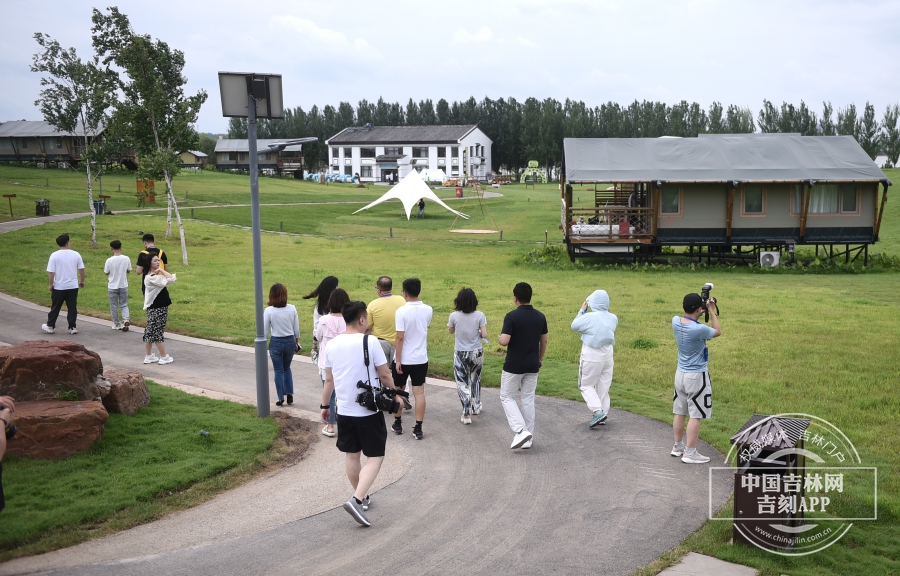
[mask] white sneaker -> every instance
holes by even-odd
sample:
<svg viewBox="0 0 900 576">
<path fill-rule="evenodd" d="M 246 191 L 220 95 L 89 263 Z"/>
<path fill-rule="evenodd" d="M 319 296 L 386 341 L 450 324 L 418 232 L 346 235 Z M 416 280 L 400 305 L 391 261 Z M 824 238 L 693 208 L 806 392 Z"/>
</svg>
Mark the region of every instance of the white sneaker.
<svg viewBox="0 0 900 576">
<path fill-rule="evenodd" d="M 472 413 L 474 415 L 478 415 L 480 414 L 482 410 L 482 406 L 480 404 L 473 408 Z"/>
<path fill-rule="evenodd" d="M 145 356 L 143 364 L 149 364 L 157 362 L 161 359 L 153 353 L 149 355 Z"/>
<path fill-rule="evenodd" d="M 68 333 L 72 335 L 77 334 L 78 332 L 76 328 L 68 328 Z"/>
<path fill-rule="evenodd" d="M 50 327 L 46 324 L 42 324 L 41 328 L 43 332 L 51 334 L 55 333 L 55 328 Z"/>
<path fill-rule="evenodd" d="M 121 324 L 119 323 L 114 323 L 112 326 L 112 330 L 121 330 Z"/>
<path fill-rule="evenodd" d="M 524 449 L 530 449 L 532 446 L 533 442 L 533 438 L 531 439 L 530 439 L 523 444 L 521 448 Z"/>
<path fill-rule="evenodd" d="M 161 365 L 171 363 L 174 361 L 174 358 L 167 354 L 167 355 L 158 359 L 158 363 Z"/>
<path fill-rule="evenodd" d="M 692 451 L 687 448 L 682 458 L 682 462 L 690 464 L 701 464 L 709 462 L 710 458 L 702 455 L 695 449 Z"/>
<path fill-rule="evenodd" d="M 516 434 L 513 439 L 510 449 L 516 449 L 520 448 L 527 442 L 532 439 L 532 434 L 528 431 L 523 429 L 523 430 Z"/>
<path fill-rule="evenodd" d="M 461 417 L 461 423 L 466 424 L 470 424 L 473 422 L 472 421 L 471 417 L 464 415 L 462 416 Z"/>
<path fill-rule="evenodd" d="M 675 443 L 670 454 L 675 457 L 679 457 L 683 456 L 685 449 L 685 444 L 681 443 Z"/>
</svg>

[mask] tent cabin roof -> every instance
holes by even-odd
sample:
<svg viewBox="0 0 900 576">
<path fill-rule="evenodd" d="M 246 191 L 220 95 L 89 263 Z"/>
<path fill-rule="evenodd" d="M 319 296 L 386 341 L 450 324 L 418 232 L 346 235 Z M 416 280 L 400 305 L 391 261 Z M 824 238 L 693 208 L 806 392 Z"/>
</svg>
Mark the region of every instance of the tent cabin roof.
<svg viewBox="0 0 900 576">
<path fill-rule="evenodd" d="M 471 132 L 477 129 L 477 125 L 439 125 L 417 126 L 374 126 L 352 127 L 346 128 L 326 141 L 327 145 L 390 145 L 433 144 L 456 144 Z"/>
<path fill-rule="evenodd" d="M 249 141 L 246 139 L 220 139 L 216 141 L 215 152 L 249 152 Z M 277 143 L 283 142 L 287 139 L 257 139 L 257 150 L 262 151 Z M 298 152 L 302 150 L 302 144 L 298 144 L 285 147 L 283 151 L 290 152 Z"/>
<path fill-rule="evenodd" d="M 716 134 L 690 138 L 605 138 L 587 139 L 565 138 L 564 143 L 566 180 L 571 183 L 589 182 L 614 183 L 654 182 L 664 183 L 827 182 L 880 182 L 891 186 L 890 181 L 852 136 L 801 136 L 797 134 Z"/>
<path fill-rule="evenodd" d="M 7 121 L 0 125 L 0 137 L 13 137 L 24 138 L 74 136 L 80 136 L 81 124 L 77 126 L 75 132 L 62 132 L 48 122 L 44 121 Z M 98 129 L 98 133 L 103 133 L 103 126 Z"/>
</svg>

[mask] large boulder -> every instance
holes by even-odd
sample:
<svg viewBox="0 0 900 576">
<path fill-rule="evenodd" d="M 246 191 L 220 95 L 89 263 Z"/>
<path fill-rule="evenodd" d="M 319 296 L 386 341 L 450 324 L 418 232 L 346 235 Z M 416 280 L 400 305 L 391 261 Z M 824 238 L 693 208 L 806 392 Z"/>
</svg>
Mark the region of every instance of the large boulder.
<svg viewBox="0 0 900 576">
<path fill-rule="evenodd" d="M 103 404 L 110 413 L 120 413 L 133 416 L 137 410 L 150 404 L 150 395 L 143 376 L 140 372 L 132 370 L 112 368 L 107 368 L 103 374 L 110 384 L 110 393 L 103 398 Z"/>
<path fill-rule="evenodd" d="M 12 396 L 17 402 L 64 399 L 73 400 L 99 400 L 109 391 L 102 377 L 103 371 L 102 361 L 97 353 L 88 350 L 82 345 L 72 341 L 28 341 L 14 346 L 0 348 L 0 395 Z"/>
<path fill-rule="evenodd" d="M 28 456 L 38 459 L 60 459 L 88 449 L 92 444 L 102 439 L 104 432 L 104 425 L 110 416 L 100 401 L 64 401 L 45 401 L 17 402 L 14 421 L 18 429 L 18 434 L 7 443 L 7 456 Z"/>
</svg>

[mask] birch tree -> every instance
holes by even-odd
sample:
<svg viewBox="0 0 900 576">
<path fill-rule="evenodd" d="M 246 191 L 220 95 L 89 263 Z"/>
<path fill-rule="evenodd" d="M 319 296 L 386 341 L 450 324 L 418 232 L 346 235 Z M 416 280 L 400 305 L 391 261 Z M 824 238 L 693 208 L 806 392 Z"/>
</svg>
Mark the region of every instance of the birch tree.
<svg viewBox="0 0 900 576">
<path fill-rule="evenodd" d="M 99 137 L 108 123 L 110 110 L 116 99 L 114 78 L 101 67 L 97 56 L 90 60 L 81 61 L 74 48 L 63 49 L 57 41 L 42 33 L 37 33 L 33 36 L 43 51 L 34 55 L 31 71 L 42 73 L 40 98 L 34 102 L 40 109 L 46 121 L 62 133 L 75 134 L 82 152 L 82 159 L 86 177 L 88 201 L 91 219 L 91 239 L 93 248 L 97 249 L 96 232 L 96 217 L 93 201 L 93 182 L 101 173 L 105 152 L 100 142 Z M 98 163 L 98 171 L 92 171 L 92 163 Z"/>
<path fill-rule="evenodd" d="M 92 18 L 92 33 L 93 45 L 105 66 L 116 65 L 125 75 L 119 77 L 119 87 L 125 97 L 116 108 L 116 122 L 128 127 L 140 159 L 140 171 L 142 175 L 161 175 L 165 182 L 167 193 L 167 217 L 166 238 L 171 237 L 172 210 L 174 210 L 179 229 L 183 263 L 189 264 L 183 223 L 174 195 L 172 184 L 173 177 L 178 173 L 178 157 L 181 152 L 199 147 L 199 136 L 194 128 L 201 106 L 208 97 L 203 89 L 193 96 L 185 96 L 184 87 L 188 80 L 182 74 L 185 63 L 184 54 L 160 40 L 154 40 L 148 35 L 138 35 L 133 30 L 127 17 L 112 6 L 107 15 L 94 8 Z"/>
</svg>

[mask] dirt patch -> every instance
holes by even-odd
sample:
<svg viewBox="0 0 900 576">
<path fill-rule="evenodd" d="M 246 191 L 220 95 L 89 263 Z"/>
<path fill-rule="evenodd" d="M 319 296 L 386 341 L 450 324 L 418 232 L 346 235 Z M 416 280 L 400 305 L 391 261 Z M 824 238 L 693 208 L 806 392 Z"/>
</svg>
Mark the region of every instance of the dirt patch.
<svg viewBox="0 0 900 576">
<path fill-rule="evenodd" d="M 281 412 L 273 412 L 272 417 L 278 422 L 281 431 L 277 440 L 283 455 L 282 459 L 272 464 L 271 468 L 281 468 L 290 466 L 299 462 L 304 458 L 312 444 L 318 440 L 314 423 L 306 419 L 296 418 Z"/>
</svg>

